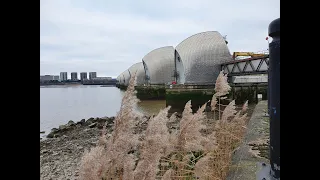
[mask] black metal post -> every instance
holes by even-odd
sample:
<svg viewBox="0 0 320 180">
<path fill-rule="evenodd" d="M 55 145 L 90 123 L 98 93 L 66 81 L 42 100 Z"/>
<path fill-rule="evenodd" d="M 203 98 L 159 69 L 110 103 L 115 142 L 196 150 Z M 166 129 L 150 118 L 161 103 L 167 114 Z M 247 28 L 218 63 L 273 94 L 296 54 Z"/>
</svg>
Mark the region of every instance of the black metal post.
<svg viewBox="0 0 320 180">
<path fill-rule="evenodd" d="M 269 26 L 268 32 L 270 37 L 272 37 L 272 41 L 269 45 L 269 77 L 268 85 L 269 95 L 268 107 L 270 108 L 270 115 L 269 113 L 270 119 L 270 160 L 271 170 L 270 175 L 275 179 L 280 179 L 280 17 L 271 22 Z"/>
</svg>

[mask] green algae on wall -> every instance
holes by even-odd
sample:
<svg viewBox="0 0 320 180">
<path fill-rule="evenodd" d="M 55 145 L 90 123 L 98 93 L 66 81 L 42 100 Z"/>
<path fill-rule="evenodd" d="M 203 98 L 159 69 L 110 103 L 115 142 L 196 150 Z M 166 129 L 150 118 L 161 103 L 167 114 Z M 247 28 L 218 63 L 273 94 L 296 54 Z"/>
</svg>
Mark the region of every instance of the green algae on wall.
<svg viewBox="0 0 320 180">
<path fill-rule="evenodd" d="M 262 100 L 267 100 L 267 86 L 260 86 L 262 87 L 254 86 L 232 86 L 232 88 L 230 94 L 231 94 L 230 97 L 231 99 L 235 99 L 237 105 L 238 104 L 243 104 L 247 99 L 249 104 L 258 102 L 258 94 L 262 94 Z"/>
<path fill-rule="evenodd" d="M 120 90 L 126 90 L 127 88 L 128 87 L 124 85 L 120 85 L 118 86 Z"/>
<path fill-rule="evenodd" d="M 139 98 L 141 100 L 164 100 L 166 95 L 166 92 L 165 87 L 161 87 L 143 86 L 136 86 L 135 89 L 137 92 L 137 98 Z"/>
<path fill-rule="evenodd" d="M 210 100 L 211 100 L 214 93 L 214 90 L 208 89 L 210 90 L 205 90 L 195 89 L 193 90 L 167 90 L 166 93 L 166 105 L 169 106 L 169 105 L 172 107 L 170 111 L 176 112 L 182 112 L 186 103 L 190 100 L 191 100 L 192 108 L 194 112 L 201 106 Z"/>
</svg>

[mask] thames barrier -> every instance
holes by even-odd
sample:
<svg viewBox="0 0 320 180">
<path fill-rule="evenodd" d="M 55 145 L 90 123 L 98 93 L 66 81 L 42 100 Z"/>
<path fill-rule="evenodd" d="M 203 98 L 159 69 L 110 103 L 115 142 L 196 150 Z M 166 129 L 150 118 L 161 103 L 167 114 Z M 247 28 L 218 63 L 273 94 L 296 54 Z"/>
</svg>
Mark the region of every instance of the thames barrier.
<svg viewBox="0 0 320 180">
<path fill-rule="evenodd" d="M 263 100 L 267 99 L 267 79 L 268 61 L 269 57 L 268 53 L 236 52 L 232 55 L 229 50 L 226 39 L 217 31 L 207 31 L 190 36 L 179 43 L 176 47 L 170 46 L 160 47 L 149 52 L 138 62 L 122 72 L 117 78 L 117 86 L 121 89 L 126 89 L 130 79 L 135 72 L 136 74 L 136 83 L 137 97 L 142 100 L 155 99 L 165 99 L 167 105 L 172 106 L 172 111 L 178 111 L 183 109 L 185 103 L 190 99 L 195 110 L 204 103 L 209 101 L 214 93 L 214 85 L 217 77 L 221 71 L 228 74 L 230 84 L 232 88 L 229 98 L 236 99 L 236 103 L 242 103 L 247 100 L 251 103 L 257 103 L 259 94 Z M 246 56 L 247 58 L 241 59 L 237 59 L 238 56 Z"/>
</svg>

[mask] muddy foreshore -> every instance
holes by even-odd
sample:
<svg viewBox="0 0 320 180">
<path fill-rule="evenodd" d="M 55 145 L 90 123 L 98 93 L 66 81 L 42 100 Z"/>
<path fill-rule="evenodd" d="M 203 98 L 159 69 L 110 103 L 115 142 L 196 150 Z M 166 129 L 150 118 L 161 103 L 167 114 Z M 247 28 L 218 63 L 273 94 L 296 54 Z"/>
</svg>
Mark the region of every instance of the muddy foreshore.
<svg viewBox="0 0 320 180">
<path fill-rule="evenodd" d="M 76 180 L 79 176 L 79 171 L 80 161 L 84 151 L 96 146 L 103 127 L 106 124 L 106 133 L 110 135 L 112 134 L 115 117 L 106 117 L 104 118 L 91 118 L 87 120 L 83 119 L 78 122 L 69 121 L 66 125 L 60 125 L 59 128 L 53 128 L 47 136 L 48 138 L 40 140 L 40 180 Z M 144 116 L 142 123 L 137 124 L 134 131 L 139 134 L 146 129 L 150 116 Z M 177 125 L 182 114 L 175 114 L 177 121 L 168 123 L 168 129 L 177 129 Z M 250 117 L 254 108 L 253 106 L 251 110 L 249 109 L 248 116 Z M 206 116 L 211 117 L 211 113 Z"/>
<path fill-rule="evenodd" d="M 40 180 L 47 180 L 51 179 L 54 180 L 58 179 L 69 180 L 77 179 L 79 174 L 78 170 L 80 161 L 85 149 L 89 149 L 95 146 L 97 142 L 100 135 L 101 129 L 105 123 L 107 128 L 107 133 L 111 133 L 114 119 L 114 116 L 109 118 L 91 118 L 87 120 L 82 120 L 76 123 L 69 121 L 68 124 L 59 126 L 59 128 L 53 128 L 51 132 L 47 135 L 47 139 L 40 140 Z"/>
<path fill-rule="evenodd" d="M 66 125 L 60 125 L 59 128 L 53 128 L 49 134 L 48 134 L 46 139 L 40 140 L 40 180 L 74 180 L 78 179 L 79 175 L 79 171 L 80 161 L 83 154 L 85 150 L 90 150 L 90 148 L 95 147 L 101 134 L 103 126 L 106 125 L 106 131 L 107 135 L 111 135 L 113 129 L 114 121 L 115 117 L 107 117 L 103 118 L 91 118 L 87 120 L 83 119 L 78 122 L 69 121 Z M 151 116 L 143 116 L 144 121 L 137 123 L 134 130 L 137 134 L 147 129 L 147 123 Z M 178 118 L 182 116 L 177 115 Z"/>
</svg>

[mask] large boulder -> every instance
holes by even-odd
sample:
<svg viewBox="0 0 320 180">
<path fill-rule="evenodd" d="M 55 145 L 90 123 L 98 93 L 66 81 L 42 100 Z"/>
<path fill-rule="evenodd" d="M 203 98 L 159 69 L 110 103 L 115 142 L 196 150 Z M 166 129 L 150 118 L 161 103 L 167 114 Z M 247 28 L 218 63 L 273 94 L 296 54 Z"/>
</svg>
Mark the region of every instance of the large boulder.
<svg viewBox="0 0 320 180">
<path fill-rule="evenodd" d="M 93 123 L 98 122 L 100 118 L 98 117 L 94 119 L 93 119 L 92 123 L 93 121 Z"/>
<path fill-rule="evenodd" d="M 60 125 L 59 128 L 60 131 L 63 131 L 67 129 L 67 126 L 65 125 Z"/>
<path fill-rule="evenodd" d="M 53 138 L 54 137 L 54 133 L 52 132 L 51 132 L 45 137 L 49 138 Z"/>
<path fill-rule="evenodd" d="M 89 118 L 85 123 L 85 125 L 89 125 L 93 123 L 94 119 L 95 118 Z"/>
<path fill-rule="evenodd" d="M 60 127 L 59 129 L 55 128 L 52 128 L 50 133 L 45 137 L 50 138 L 54 138 L 56 134 L 60 133 L 61 131 Z"/>
<path fill-rule="evenodd" d="M 101 124 L 104 124 L 107 120 L 107 118 L 97 118 L 97 122 Z"/>
<path fill-rule="evenodd" d="M 98 129 L 103 129 L 104 123 L 98 123 L 97 126 Z"/>
<path fill-rule="evenodd" d="M 51 132 L 56 133 L 60 131 L 60 130 L 56 128 L 52 128 L 51 131 Z"/>
<path fill-rule="evenodd" d="M 67 124 L 67 126 L 75 126 L 76 125 L 71 119 Z"/>
<path fill-rule="evenodd" d="M 93 128 L 97 126 L 97 123 L 95 122 L 91 124 L 88 126 L 91 128 Z"/>
<path fill-rule="evenodd" d="M 80 125 L 78 124 L 83 125 L 85 124 L 85 119 L 83 119 L 79 121 L 75 124 Z"/>
<path fill-rule="evenodd" d="M 106 120 L 107 124 L 113 124 L 114 122 L 115 117 L 112 117 L 108 118 L 107 116 Z"/>
</svg>

